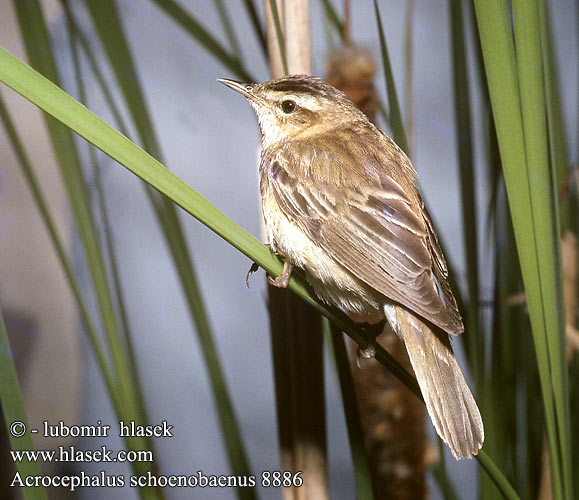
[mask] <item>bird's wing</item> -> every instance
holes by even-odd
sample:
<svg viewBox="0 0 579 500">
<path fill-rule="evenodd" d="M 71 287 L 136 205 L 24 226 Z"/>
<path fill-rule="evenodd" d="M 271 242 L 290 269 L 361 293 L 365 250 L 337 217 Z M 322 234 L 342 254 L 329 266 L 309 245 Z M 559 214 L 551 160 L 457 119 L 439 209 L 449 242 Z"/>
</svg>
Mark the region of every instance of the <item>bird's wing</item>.
<svg viewBox="0 0 579 500">
<path fill-rule="evenodd" d="M 373 172 L 373 176 L 347 188 L 319 179 L 304 182 L 303 175 L 296 175 L 297 170 L 291 166 L 293 158 L 278 158 L 267 165 L 264 172 L 278 204 L 283 212 L 334 259 L 360 279 L 387 297 L 401 304 L 451 334 L 461 334 L 464 328 L 455 300 L 447 280 L 447 267 L 428 216 L 422 205 L 417 209 L 399 183 L 390 176 Z"/>
</svg>

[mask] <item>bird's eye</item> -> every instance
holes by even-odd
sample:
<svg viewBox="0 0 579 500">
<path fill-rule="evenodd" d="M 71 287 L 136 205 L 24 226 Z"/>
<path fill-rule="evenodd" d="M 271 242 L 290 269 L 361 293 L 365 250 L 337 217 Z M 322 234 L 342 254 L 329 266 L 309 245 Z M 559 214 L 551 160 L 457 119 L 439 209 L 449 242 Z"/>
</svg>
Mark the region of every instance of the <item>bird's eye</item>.
<svg viewBox="0 0 579 500">
<path fill-rule="evenodd" d="M 283 113 L 289 114 L 295 111 L 297 107 L 296 103 L 292 100 L 284 100 L 281 105 Z"/>
</svg>

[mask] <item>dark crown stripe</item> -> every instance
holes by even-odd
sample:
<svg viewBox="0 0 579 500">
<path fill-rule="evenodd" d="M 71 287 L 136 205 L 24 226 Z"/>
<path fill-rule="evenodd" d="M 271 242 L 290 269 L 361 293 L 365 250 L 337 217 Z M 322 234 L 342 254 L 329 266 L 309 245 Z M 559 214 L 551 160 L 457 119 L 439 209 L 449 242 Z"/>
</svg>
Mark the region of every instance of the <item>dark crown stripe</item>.
<svg viewBox="0 0 579 500">
<path fill-rule="evenodd" d="M 271 85 L 271 90 L 281 92 L 292 92 L 296 94 L 305 94 L 317 96 L 326 94 L 326 92 L 317 84 L 307 80 L 284 80 Z"/>
</svg>

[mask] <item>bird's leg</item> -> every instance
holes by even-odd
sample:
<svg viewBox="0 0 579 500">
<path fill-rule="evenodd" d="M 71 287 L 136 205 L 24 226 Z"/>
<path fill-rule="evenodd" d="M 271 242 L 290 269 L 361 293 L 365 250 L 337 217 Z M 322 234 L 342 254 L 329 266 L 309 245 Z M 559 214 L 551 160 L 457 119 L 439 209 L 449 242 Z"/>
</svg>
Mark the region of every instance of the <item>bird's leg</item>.
<svg viewBox="0 0 579 500">
<path fill-rule="evenodd" d="M 282 275 L 275 278 L 270 277 L 272 276 L 267 275 L 268 282 L 273 286 L 280 288 L 287 288 L 293 270 L 293 266 L 288 260 L 284 260 Z"/>
</svg>

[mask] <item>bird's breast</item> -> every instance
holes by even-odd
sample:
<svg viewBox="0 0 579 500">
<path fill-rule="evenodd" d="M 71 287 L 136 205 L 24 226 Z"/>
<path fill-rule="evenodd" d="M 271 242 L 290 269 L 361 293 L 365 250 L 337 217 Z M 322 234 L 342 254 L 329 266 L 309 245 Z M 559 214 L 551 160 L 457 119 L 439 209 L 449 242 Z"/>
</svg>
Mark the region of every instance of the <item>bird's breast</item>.
<svg viewBox="0 0 579 500">
<path fill-rule="evenodd" d="M 374 314 L 382 311 L 378 294 L 332 258 L 327 253 L 321 246 L 312 241 L 302 229 L 283 212 L 276 200 L 270 185 L 271 180 L 266 176 L 262 176 L 260 184 L 262 208 L 267 239 L 273 250 L 294 265 L 304 270 L 308 281 L 313 288 L 315 293 L 323 300 L 347 313 Z"/>
</svg>

